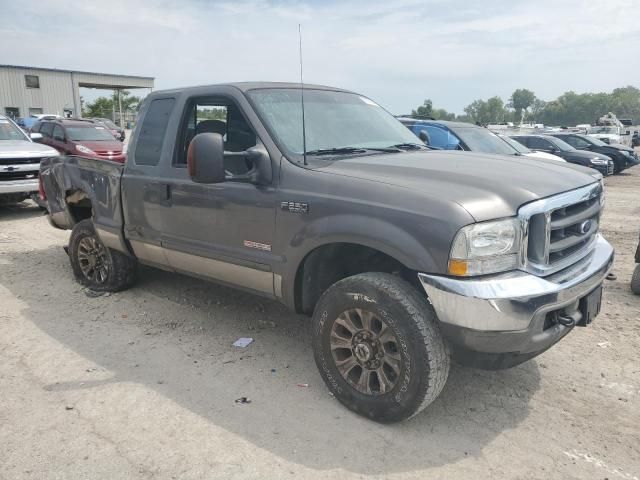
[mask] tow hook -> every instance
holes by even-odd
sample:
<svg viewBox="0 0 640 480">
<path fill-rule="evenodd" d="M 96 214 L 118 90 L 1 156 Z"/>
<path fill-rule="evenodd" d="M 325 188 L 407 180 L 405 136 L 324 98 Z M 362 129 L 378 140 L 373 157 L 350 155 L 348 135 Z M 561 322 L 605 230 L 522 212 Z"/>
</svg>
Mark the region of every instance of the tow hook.
<svg viewBox="0 0 640 480">
<path fill-rule="evenodd" d="M 558 312 L 556 319 L 557 323 L 569 328 L 574 327 L 575 327 L 576 323 L 575 319 L 570 316 L 559 313 Z"/>
</svg>

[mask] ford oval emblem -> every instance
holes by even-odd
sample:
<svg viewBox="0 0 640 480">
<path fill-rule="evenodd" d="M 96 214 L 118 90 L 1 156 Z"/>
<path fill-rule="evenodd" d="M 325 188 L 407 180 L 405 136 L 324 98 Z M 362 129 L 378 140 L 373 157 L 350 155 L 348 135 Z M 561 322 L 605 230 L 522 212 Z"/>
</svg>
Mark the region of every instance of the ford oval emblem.
<svg viewBox="0 0 640 480">
<path fill-rule="evenodd" d="M 584 234 L 588 233 L 590 230 L 592 225 L 592 221 L 590 220 L 586 220 L 579 225 L 579 233 Z"/>
</svg>

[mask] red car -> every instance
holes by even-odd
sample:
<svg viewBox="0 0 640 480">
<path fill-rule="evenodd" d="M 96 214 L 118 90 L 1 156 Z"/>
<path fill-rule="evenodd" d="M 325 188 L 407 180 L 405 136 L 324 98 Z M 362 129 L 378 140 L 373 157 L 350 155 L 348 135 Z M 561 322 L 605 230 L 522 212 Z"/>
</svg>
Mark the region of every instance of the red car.
<svg viewBox="0 0 640 480">
<path fill-rule="evenodd" d="M 43 139 L 37 140 L 41 143 L 51 146 L 63 154 L 104 159 L 124 163 L 126 156 L 123 152 L 123 143 L 115 139 L 108 129 L 89 120 L 71 119 L 39 120 L 30 131 L 42 134 Z"/>
</svg>

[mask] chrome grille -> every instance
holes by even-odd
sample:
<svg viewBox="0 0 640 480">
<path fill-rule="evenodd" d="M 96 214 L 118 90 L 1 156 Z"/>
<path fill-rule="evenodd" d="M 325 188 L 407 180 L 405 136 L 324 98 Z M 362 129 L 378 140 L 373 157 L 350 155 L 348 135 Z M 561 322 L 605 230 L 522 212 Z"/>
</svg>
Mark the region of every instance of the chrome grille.
<svg viewBox="0 0 640 480">
<path fill-rule="evenodd" d="M 550 216 L 550 237 L 548 263 L 552 265 L 576 252 L 590 243 L 598 231 L 600 211 L 600 197 L 594 197 L 586 201 L 553 211 Z"/>
<path fill-rule="evenodd" d="M 522 263 L 526 270 L 539 275 L 551 274 L 569 266 L 588 255 L 594 245 L 599 228 L 599 223 L 604 194 L 600 182 L 586 187 L 528 204 L 521 208 L 519 213 L 525 234 Z"/>
</svg>

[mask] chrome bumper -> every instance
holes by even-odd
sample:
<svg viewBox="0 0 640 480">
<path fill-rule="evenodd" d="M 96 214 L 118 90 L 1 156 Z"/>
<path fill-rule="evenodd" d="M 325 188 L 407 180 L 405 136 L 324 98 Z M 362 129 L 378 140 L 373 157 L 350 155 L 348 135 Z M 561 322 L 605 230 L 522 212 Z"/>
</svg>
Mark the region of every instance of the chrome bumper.
<svg viewBox="0 0 640 480">
<path fill-rule="evenodd" d="M 38 192 L 39 186 L 38 180 L 36 177 L 35 179 L 23 180 L 0 181 L 0 194 L 21 193 L 27 193 Z"/>
<path fill-rule="evenodd" d="M 613 265 L 614 251 L 612 247 L 599 233 L 593 251 L 586 257 L 575 264 L 557 273 L 544 277 L 540 277 L 520 271 L 471 279 L 460 279 L 433 275 L 419 274 L 420 281 L 441 322 L 450 326 L 485 332 L 526 331 L 533 323 L 540 324 L 541 318 L 549 312 L 567 307 L 576 309 L 579 300 L 601 284 Z"/>
</svg>

